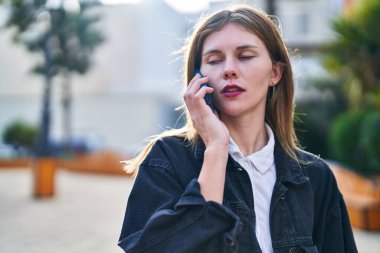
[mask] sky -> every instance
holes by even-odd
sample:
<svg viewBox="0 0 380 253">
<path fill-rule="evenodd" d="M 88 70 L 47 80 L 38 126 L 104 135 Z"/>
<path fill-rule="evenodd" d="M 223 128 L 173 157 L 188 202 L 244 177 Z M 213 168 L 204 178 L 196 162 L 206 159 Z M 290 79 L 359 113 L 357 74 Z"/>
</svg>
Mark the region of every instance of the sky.
<svg viewBox="0 0 380 253">
<path fill-rule="evenodd" d="M 162 0 L 171 6 L 176 10 L 179 12 L 183 12 L 187 13 L 198 12 L 202 10 L 203 9 L 207 8 L 209 2 L 224 1 L 222 0 Z M 104 4 L 137 4 L 142 1 L 140 0 L 102 0 L 100 1 Z"/>
</svg>

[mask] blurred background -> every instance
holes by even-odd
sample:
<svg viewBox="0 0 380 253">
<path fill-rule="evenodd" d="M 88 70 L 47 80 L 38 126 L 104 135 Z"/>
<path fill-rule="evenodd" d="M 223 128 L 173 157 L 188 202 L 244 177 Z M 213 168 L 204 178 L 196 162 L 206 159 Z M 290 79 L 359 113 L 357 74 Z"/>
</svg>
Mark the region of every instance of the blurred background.
<svg viewBox="0 0 380 253">
<path fill-rule="evenodd" d="M 200 16 L 234 3 L 247 3 L 265 10 L 279 19 L 283 36 L 291 55 L 296 86 L 296 130 L 303 148 L 329 161 L 346 200 L 354 227 L 367 231 L 380 230 L 380 68 L 380 27 L 377 23 L 380 18 L 380 0 L 254 0 L 236 1 L 208 0 L 107 0 L 99 1 L 55 0 L 0 0 L 0 180 L 0 200 L 10 205 L 0 213 L 10 221 L 0 226 L 0 234 L 11 229 L 8 237 L 0 236 L 0 242 L 7 244 L 18 236 L 19 230 L 11 226 L 20 218 L 35 220 L 24 212 L 15 215 L 16 206 L 23 205 L 36 214 L 58 212 L 61 201 L 75 201 L 77 209 L 72 209 L 73 214 L 85 211 L 91 201 L 84 201 L 89 196 L 103 196 L 107 201 L 95 208 L 119 206 L 115 209 L 104 209 L 101 214 L 88 210 L 95 220 L 101 215 L 113 218 L 106 240 L 116 239 L 132 180 L 123 173 L 119 161 L 133 157 L 143 146 L 146 137 L 183 124 L 182 111 L 174 109 L 182 104 L 183 78 L 183 58 L 179 52 Z M 377 232 L 357 233 L 357 238 L 364 239 L 362 252 L 375 252 L 371 243 L 380 238 Z M 38 168 L 50 172 L 47 192 L 38 188 Z M 52 206 L 42 208 L 41 203 L 27 201 L 29 195 L 36 197 L 50 197 Z M 85 244 L 78 252 L 97 251 Z M 13 243 L 6 252 L 19 252 Z M 101 247 L 98 252 L 112 252 L 109 247 Z M 98 184 L 89 191 L 80 187 Z M 24 223 L 17 228 L 29 232 Z M 52 233 L 48 226 L 40 234 Z M 54 227 L 59 226 L 58 219 L 52 219 Z M 99 195 L 97 191 L 103 187 L 107 189 Z M 97 227 L 99 237 L 105 231 Z M 16 193 L 9 193 L 10 189 L 16 189 Z M 32 240 L 31 245 L 39 244 Z"/>
</svg>

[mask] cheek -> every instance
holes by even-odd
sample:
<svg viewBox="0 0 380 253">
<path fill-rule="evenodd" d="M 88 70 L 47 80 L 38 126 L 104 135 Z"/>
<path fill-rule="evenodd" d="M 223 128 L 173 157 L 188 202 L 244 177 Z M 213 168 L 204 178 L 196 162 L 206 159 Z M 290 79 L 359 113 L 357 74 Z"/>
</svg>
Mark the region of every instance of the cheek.
<svg viewBox="0 0 380 253">
<path fill-rule="evenodd" d="M 215 76 L 214 72 L 216 72 L 218 68 L 218 67 L 216 64 L 215 66 L 207 64 L 202 64 L 200 68 L 200 71 L 202 74 L 210 77 L 214 75 Z"/>
<path fill-rule="evenodd" d="M 216 86 L 220 83 L 221 72 L 217 69 L 210 70 L 206 69 L 205 69 L 203 73 L 201 70 L 201 73 L 207 76 L 209 80 L 209 85 L 215 89 L 220 89 Z M 216 92 L 215 90 L 214 92 Z"/>
<path fill-rule="evenodd" d="M 248 74 L 248 78 L 251 80 L 256 83 L 256 85 L 265 85 L 269 84 L 271 78 L 272 72 L 271 68 L 262 64 L 258 64 L 258 65 L 251 67 L 246 73 Z"/>
</svg>

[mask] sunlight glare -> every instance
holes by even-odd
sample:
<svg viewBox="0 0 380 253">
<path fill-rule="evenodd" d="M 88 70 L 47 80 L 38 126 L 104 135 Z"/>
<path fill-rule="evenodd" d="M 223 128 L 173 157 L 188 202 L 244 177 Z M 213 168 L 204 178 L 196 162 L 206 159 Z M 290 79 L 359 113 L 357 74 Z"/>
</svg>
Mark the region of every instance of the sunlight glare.
<svg viewBox="0 0 380 253">
<path fill-rule="evenodd" d="M 137 4 L 142 0 L 100 0 L 101 3 L 105 5 L 111 5 L 128 4 Z"/>
<path fill-rule="evenodd" d="M 194 13 L 199 12 L 208 7 L 209 3 L 209 1 L 207 0 L 164 0 L 167 4 L 173 7 L 176 11 L 184 13 Z"/>
</svg>

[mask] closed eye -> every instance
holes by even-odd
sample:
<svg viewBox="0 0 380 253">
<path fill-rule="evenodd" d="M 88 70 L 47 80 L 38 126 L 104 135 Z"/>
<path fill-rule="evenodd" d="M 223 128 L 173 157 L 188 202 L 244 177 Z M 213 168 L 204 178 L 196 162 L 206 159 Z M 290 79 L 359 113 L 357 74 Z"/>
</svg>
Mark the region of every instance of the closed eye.
<svg viewBox="0 0 380 253">
<path fill-rule="evenodd" d="M 252 49 L 248 50 L 244 48 L 244 49 L 240 50 L 242 51 L 239 50 L 237 55 L 240 60 L 249 60 L 255 57 L 258 54 Z"/>
<path fill-rule="evenodd" d="M 248 60 L 253 58 L 255 56 L 240 56 L 239 59 L 244 60 Z"/>
<path fill-rule="evenodd" d="M 206 64 L 214 65 L 219 63 L 223 61 L 225 57 L 224 56 L 220 51 L 216 50 L 214 51 L 216 52 L 212 51 L 207 53 L 203 55 L 203 59 Z"/>
<path fill-rule="evenodd" d="M 223 60 L 213 60 L 206 62 L 211 65 L 214 65 L 219 63 Z"/>
<path fill-rule="evenodd" d="M 223 61 L 224 57 L 223 57 L 219 55 L 213 55 L 209 57 L 206 60 L 207 63 L 211 65 L 214 65 L 219 63 Z"/>
</svg>

